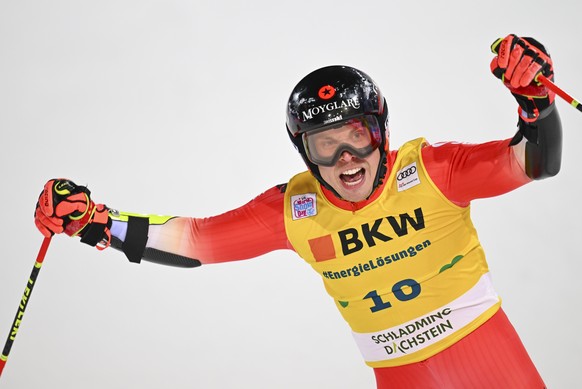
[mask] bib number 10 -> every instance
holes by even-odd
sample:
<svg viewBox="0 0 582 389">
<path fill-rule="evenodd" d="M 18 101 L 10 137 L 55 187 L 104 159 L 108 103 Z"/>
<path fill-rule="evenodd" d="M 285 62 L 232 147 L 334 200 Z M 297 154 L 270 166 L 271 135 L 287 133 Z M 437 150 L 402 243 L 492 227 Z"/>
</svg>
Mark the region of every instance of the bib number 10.
<svg viewBox="0 0 582 389">
<path fill-rule="evenodd" d="M 412 279 L 405 279 L 394 284 L 392 288 L 392 293 L 397 300 L 402 301 L 407 301 L 415 298 L 421 293 L 421 285 Z M 379 296 L 376 290 L 372 290 L 363 299 L 371 299 L 374 304 L 370 309 L 373 313 L 385 309 L 389 308 L 393 305 L 388 301 L 383 301 L 381 296 Z"/>
</svg>

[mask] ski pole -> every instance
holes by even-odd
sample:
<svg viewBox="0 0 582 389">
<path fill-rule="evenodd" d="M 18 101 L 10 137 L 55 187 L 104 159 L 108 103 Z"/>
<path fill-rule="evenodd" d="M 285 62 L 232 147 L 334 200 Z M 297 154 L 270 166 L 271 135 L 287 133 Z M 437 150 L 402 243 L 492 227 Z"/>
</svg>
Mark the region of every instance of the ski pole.
<svg viewBox="0 0 582 389">
<path fill-rule="evenodd" d="M 582 105 L 575 99 L 560 88 L 550 80 L 541 74 L 541 73 L 535 78 L 540 82 L 567 102 L 571 105 L 578 110 L 582 112 Z"/>
<path fill-rule="evenodd" d="M 5 366 L 6 362 L 19 328 L 28 302 L 41 267 L 51 239 L 50 237 L 45 237 L 40 248 L 33 268 L 27 284 L 14 320 L 3 350 L 0 356 L 0 377 Z"/>
</svg>

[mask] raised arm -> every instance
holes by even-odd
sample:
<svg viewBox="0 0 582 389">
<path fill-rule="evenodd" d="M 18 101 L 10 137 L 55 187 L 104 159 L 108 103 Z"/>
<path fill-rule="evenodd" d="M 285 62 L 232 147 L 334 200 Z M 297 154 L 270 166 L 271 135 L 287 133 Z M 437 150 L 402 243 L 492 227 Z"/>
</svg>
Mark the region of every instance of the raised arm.
<svg viewBox="0 0 582 389">
<path fill-rule="evenodd" d="M 552 80 L 554 75 L 552 61 L 544 46 L 532 38 L 519 38 L 514 35 L 510 35 L 493 43 L 492 50 L 496 55 L 490 64 L 492 73 L 503 81 L 518 103 L 518 131 L 512 139 L 476 144 L 445 143 L 433 146 L 428 146 L 423 149 L 423 158 L 430 176 L 445 196 L 458 205 L 464 206 L 474 199 L 499 195 L 514 189 L 532 180 L 537 180 L 553 176 L 559 172 L 561 164 L 562 136 L 561 121 L 555 103 L 555 94 L 535 79 L 539 73 Z"/>
<path fill-rule="evenodd" d="M 45 236 L 63 232 L 71 236 L 80 236 L 82 242 L 103 249 L 111 246 L 123 252 L 131 262 L 139 263 L 142 259 L 161 264 L 183 267 L 195 267 L 204 264 L 231 261 L 251 258 L 274 250 L 289 248 L 285 232 L 283 218 L 283 194 L 280 186 L 272 188 L 241 207 L 217 216 L 206 218 L 197 218 L 132 214 L 111 209 L 101 204 L 95 205 L 87 188 L 76 185 L 69 180 L 57 179 L 47 182 L 37 205 L 35 216 L 36 225 Z"/>
<path fill-rule="evenodd" d="M 518 132 L 510 144 L 518 150 L 517 154 L 523 163 L 526 174 L 533 179 L 541 179 L 553 176 L 559 172 L 561 164 L 562 136 L 561 120 L 555 105 L 555 93 L 537 81 L 536 77 L 541 73 L 550 80 L 554 79 L 553 63 L 549 54 L 543 45 L 533 38 L 520 38 L 514 35 L 509 35 L 503 39 L 498 39 L 492 46 L 492 51 L 498 55 L 491 62 L 491 70 L 496 77 L 500 78 L 518 102 L 519 107 L 518 111 L 519 117 Z"/>
</svg>

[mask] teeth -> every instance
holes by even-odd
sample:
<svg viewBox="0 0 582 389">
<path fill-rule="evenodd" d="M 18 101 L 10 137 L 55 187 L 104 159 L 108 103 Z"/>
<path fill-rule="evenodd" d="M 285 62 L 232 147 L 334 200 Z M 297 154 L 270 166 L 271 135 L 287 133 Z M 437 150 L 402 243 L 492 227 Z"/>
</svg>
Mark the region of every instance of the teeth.
<svg viewBox="0 0 582 389">
<path fill-rule="evenodd" d="M 340 175 L 344 176 L 352 176 L 362 171 L 364 169 L 360 167 L 361 168 L 357 168 L 349 169 L 345 171 Z M 361 178 L 356 181 L 343 181 L 345 185 L 349 186 L 353 186 L 357 185 L 361 183 L 363 179 L 363 177 L 359 177 Z"/>
<path fill-rule="evenodd" d="M 363 169 L 361 168 L 353 168 L 355 169 L 351 169 L 343 172 L 342 174 L 347 175 L 353 175 L 357 173 L 361 170 Z"/>
<path fill-rule="evenodd" d="M 361 179 L 359 180 L 358 180 L 354 182 L 345 182 L 346 185 L 350 186 L 354 186 L 358 184 L 363 180 Z"/>
</svg>

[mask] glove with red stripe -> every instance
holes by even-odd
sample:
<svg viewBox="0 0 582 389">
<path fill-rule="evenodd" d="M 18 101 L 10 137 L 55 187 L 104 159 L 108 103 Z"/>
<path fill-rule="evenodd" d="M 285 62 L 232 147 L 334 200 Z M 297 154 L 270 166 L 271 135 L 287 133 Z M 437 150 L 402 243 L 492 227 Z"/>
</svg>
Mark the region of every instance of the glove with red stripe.
<svg viewBox="0 0 582 389">
<path fill-rule="evenodd" d="M 540 73 L 552 81 L 554 76 L 552 59 L 543 45 L 533 38 L 521 38 L 511 34 L 504 38 L 500 38 L 491 45 L 492 52 L 498 55 L 491 62 L 490 66 L 492 73 L 503 81 L 505 85 L 516 99 L 520 107 L 519 112 L 521 118 L 527 122 L 532 122 L 538 119 L 541 111 L 548 107 L 554 102 L 555 94 L 542 84 L 537 81 L 537 77 Z"/>
<path fill-rule="evenodd" d="M 55 234 L 64 233 L 70 236 L 81 236 L 81 241 L 102 250 L 109 246 L 111 220 L 108 216 L 108 208 L 102 204 L 97 205 L 90 199 L 90 192 L 85 186 L 79 186 L 67 179 L 51 179 L 46 183 L 37 203 L 35 211 L 35 223 L 40 232 L 47 238 Z"/>
</svg>

